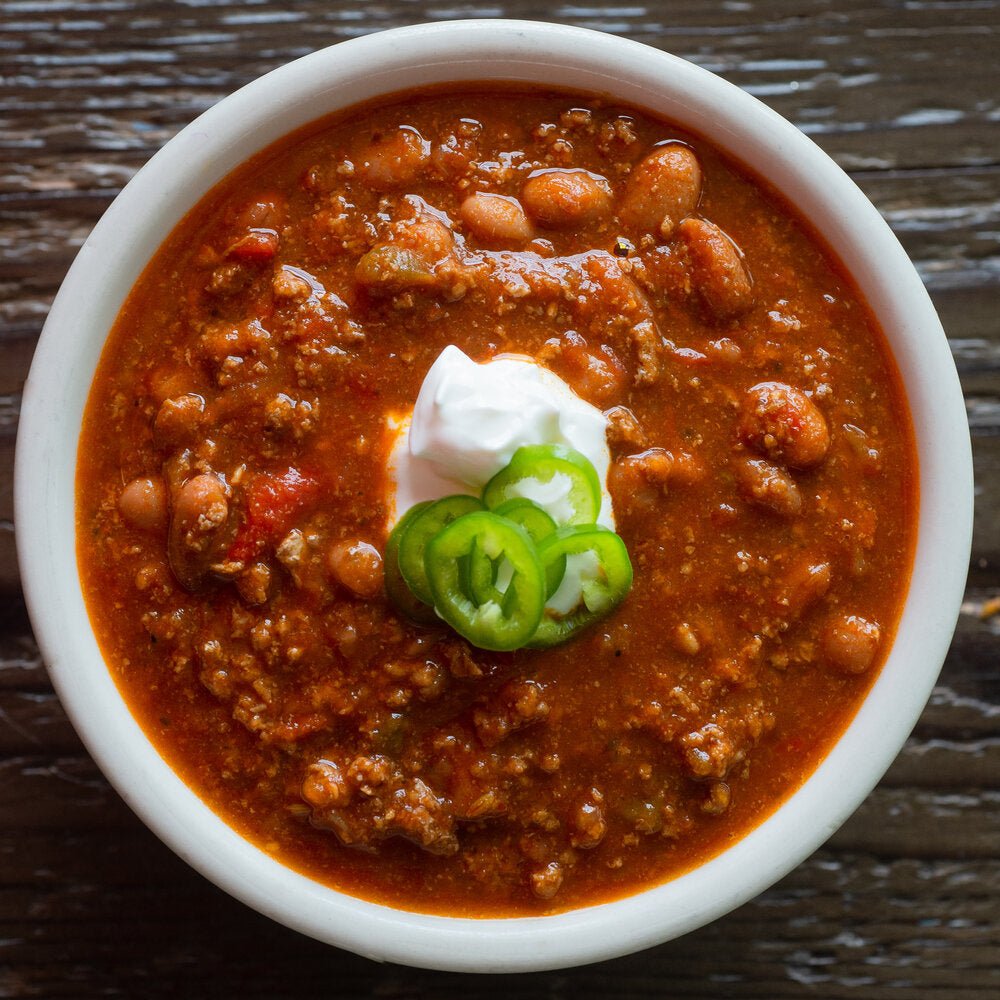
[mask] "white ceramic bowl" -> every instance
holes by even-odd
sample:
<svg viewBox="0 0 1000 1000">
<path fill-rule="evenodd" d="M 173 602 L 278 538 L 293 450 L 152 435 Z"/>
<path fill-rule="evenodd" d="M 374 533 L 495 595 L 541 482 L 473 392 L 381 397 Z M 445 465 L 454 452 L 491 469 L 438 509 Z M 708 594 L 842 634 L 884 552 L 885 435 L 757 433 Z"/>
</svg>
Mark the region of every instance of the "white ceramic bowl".
<svg viewBox="0 0 1000 1000">
<path fill-rule="evenodd" d="M 538 970 L 598 961 L 663 942 L 709 922 L 769 887 L 820 845 L 850 815 L 890 765 L 925 704 L 949 645 L 966 576 L 971 531 L 972 487 L 970 447 L 962 395 L 944 334 L 926 293 L 900 246 L 874 208 L 840 169 L 795 128 L 739 89 L 682 60 L 617 37 L 557 25 L 489 20 L 418 25 L 352 40 L 295 61 L 244 88 L 201 116 L 166 145 L 127 185 L 82 247 L 48 316 L 25 389 L 16 460 L 16 525 L 22 577 L 37 638 L 62 701 L 93 757 L 131 807 L 180 856 L 230 894 L 292 928 L 372 958 L 443 969 L 487 972 Z M 165 236 L 210 187 L 263 146 L 322 114 L 394 91 L 443 81 L 520 80 L 604 93 L 651 109 L 714 141 L 771 182 L 811 220 L 853 274 L 889 338 L 906 386 L 915 425 L 920 467 L 919 540 L 907 604 L 890 657 L 853 723 L 809 780 L 768 820 L 724 853 L 683 877 L 620 901 L 541 918 L 461 919 L 402 912 L 342 895 L 285 868 L 233 832 L 177 778 L 147 741 L 118 694 L 92 635 L 78 580 L 74 539 L 74 471 L 83 408 L 102 345 L 130 288 Z"/>
</svg>

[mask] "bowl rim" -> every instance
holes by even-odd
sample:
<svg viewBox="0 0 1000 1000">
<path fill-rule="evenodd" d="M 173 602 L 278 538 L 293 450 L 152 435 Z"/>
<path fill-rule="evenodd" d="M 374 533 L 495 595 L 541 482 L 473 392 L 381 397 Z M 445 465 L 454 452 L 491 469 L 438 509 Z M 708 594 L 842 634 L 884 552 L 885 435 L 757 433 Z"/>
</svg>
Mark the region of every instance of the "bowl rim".
<svg viewBox="0 0 1000 1000">
<path fill-rule="evenodd" d="M 950 643 L 964 589 L 972 531 L 971 449 L 961 388 L 943 330 L 919 277 L 887 225 L 851 180 L 808 138 L 753 97 L 697 66 L 637 42 L 585 29 L 541 22 L 475 19 L 408 26 L 352 39 L 295 60 L 254 81 L 207 110 L 168 142 L 127 184 L 84 243 L 53 304 L 25 384 L 15 459 L 15 523 L 20 570 L 31 621 L 56 691 L 89 752 L 130 807 L 174 852 L 231 895 L 291 928 L 373 959 L 452 971 L 523 972 L 580 965 L 632 952 L 672 939 L 714 920 L 775 883 L 829 837 L 869 793 L 899 751 L 928 698 Z M 882 324 L 904 380 L 918 446 L 920 509 L 911 587 L 891 654 L 851 724 L 809 779 L 761 824 L 720 855 L 671 881 L 615 901 L 542 917 L 462 918 L 399 910 L 339 893 L 287 868 L 246 841 L 205 805 L 164 762 L 133 719 L 104 664 L 89 625 L 77 574 L 74 514 L 75 469 L 80 418 L 103 341 L 128 291 L 164 236 L 213 184 L 250 155 L 303 124 L 363 99 L 436 82 L 524 81 L 544 84 L 553 77 L 570 90 L 605 92 L 684 124 L 730 152 L 779 190 L 819 230 L 853 276 Z"/>
</svg>

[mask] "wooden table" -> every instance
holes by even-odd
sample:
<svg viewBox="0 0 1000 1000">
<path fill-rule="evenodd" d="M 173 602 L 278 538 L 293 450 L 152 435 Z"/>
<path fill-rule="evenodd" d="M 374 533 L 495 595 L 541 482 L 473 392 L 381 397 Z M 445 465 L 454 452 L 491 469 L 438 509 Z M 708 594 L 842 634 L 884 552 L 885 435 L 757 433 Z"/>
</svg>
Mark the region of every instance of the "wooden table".
<svg viewBox="0 0 1000 1000">
<path fill-rule="evenodd" d="M 0 0 L 0 436 L 0 996 L 123 996 L 622 997 L 994 998 L 1000 995 L 1000 620 L 992 615 L 1000 588 L 1000 251 L 1000 77 L 997 70 L 1000 0 L 840 0 L 638 3 L 536 5 L 518 0 L 438 5 L 421 0 L 154 2 L 147 0 Z M 142 826 L 105 782 L 73 733 L 46 679 L 20 595 L 13 543 L 12 464 L 20 391 L 46 310 L 77 248 L 123 184 L 157 148 L 195 115 L 250 79 L 303 53 L 356 35 L 404 23 L 463 16 L 538 16 L 631 36 L 695 61 L 755 94 L 806 131 L 851 173 L 885 216 L 916 263 L 941 313 L 962 376 L 975 448 L 979 506 L 967 598 L 952 649 L 930 703 L 898 760 L 856 815 L 819 851 L 773 889 L 702 931 L 635 956 L 572 971 L 520 977 L 463 977 L 377 965 L 306 939 L 249 911 L 185 867 Z"/>
</svg>

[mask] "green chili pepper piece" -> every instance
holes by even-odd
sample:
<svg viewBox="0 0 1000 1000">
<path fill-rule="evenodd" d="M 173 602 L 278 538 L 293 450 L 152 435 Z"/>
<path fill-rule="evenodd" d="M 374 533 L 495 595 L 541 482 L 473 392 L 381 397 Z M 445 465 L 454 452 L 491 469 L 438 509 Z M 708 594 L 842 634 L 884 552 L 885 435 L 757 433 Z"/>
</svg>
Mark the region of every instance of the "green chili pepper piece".
<svg viewBox="0 0 1000 1000">
<path fill-rule="evenodd" d="M 469 577 L 467 592 L 480 604 L 490 599 L 501 600 L 508 581 L 510 568 L 500 563 L 489 561 L 477 547 L 471 554 L 468 567 Z M 544 538 L 553 533 L 557 527 L 553 519 L 537 504 L 525 498 L 514 498 L 499 505 L 493 512 L 522 526 L 536 545 Z M 551 596 L 559 586 L 565 569 L 565 558 L 553 560 L 546 569 L 546 597 Z"/>
<path fill-rule="evenodd" d="M 426 624 L 438 620 L 432 607 L 416 598 L 405 582 L 400 571 L 398 554 L 402 535 L 415 518 L 431 505 L 431 501 L 426 501 L 409 508 L 395 525 L 386 542 L 384 557 L 384 586 L 387 597 L 396 609 L 413 621 Z"/>
<path fill-rule="evenodd" d="M 469 512 L 483 510 L 483 504 L 478 498 L 457 494 L 433 502 L 416 516 L 407 526 L 400 539 L 398 559 L 399 569 L 403 578 L 415 597 L 429 606 L 434 603 L 425 568 L 425 550 L 429 541 L 447 525 Z"/>
<path fill-rule="evenodd" d="M 425 567 L 436 610 L 447 623 L 474 645 L 484 649 L 503 651 L 521 648 L 532 638 L 540 621 L 545 600 L 545 579 L 536 549 L 525 529 L 518 525 L 489 511 L 475 511 L 453 520 L 427 543 L 425 557 Z M 510 582 L 500 600 L 490 599 L 480 603 L 463 588 L 463 561 L 469 559 L 477 547 L 485 559 L 495 562 L 505 560 L 511 567 Z"/>
<path fill-rule="evenodd" d="M 617 534 L 594 524 L 582 526 L 564 526 L 543 540 L 538 547 L 538 553 L 543 569 L 559 557 L 566 557 L 567 563 L 563 585 L 569 585 L 574 577 L 579 579 L 580 594 L 576 604 L 565 612 L 558 611 L 552 606 L 560 597 L 558 590 L 548 601 L 537 630 L 530 643 L 533 648 L 549 647 L 566 641 L 596 620 L 610 613 L 625 597 L 631 588 L 633 571 L 625 544 Z"/>
<path fill-rule="evenodd" d="M 488 482 L 483 491 L 483 502 L 492 511 L 508 500 L 520 497 L 531 499 L 559 524 L 593 524 L 600 511 L 602 498 L 600 481 L 592 463 L 579 452 L 558 444 L 524 445 L 515 452 L 509 464 Z"/>
</svg>

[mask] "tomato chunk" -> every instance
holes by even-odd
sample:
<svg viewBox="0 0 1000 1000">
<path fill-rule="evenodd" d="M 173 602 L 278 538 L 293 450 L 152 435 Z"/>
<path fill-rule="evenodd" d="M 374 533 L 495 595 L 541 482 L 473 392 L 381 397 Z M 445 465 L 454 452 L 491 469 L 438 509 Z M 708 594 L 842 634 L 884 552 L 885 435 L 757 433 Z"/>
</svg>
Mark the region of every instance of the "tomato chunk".
<svg viewBox="0 0 1000 1000">
<path fill-rule="evenodd" d="M 315 498 L 319 487 L 318 482 L 290 467 L 282 474 L 260 473 L 252 481 L 247 491 L 245 516 L 228 553 L 228 559 L 236 561 L 246 561 L 257 555 L 267 544 L 275 542 L 286 533 L 295 517 Z"/>
</svg>

